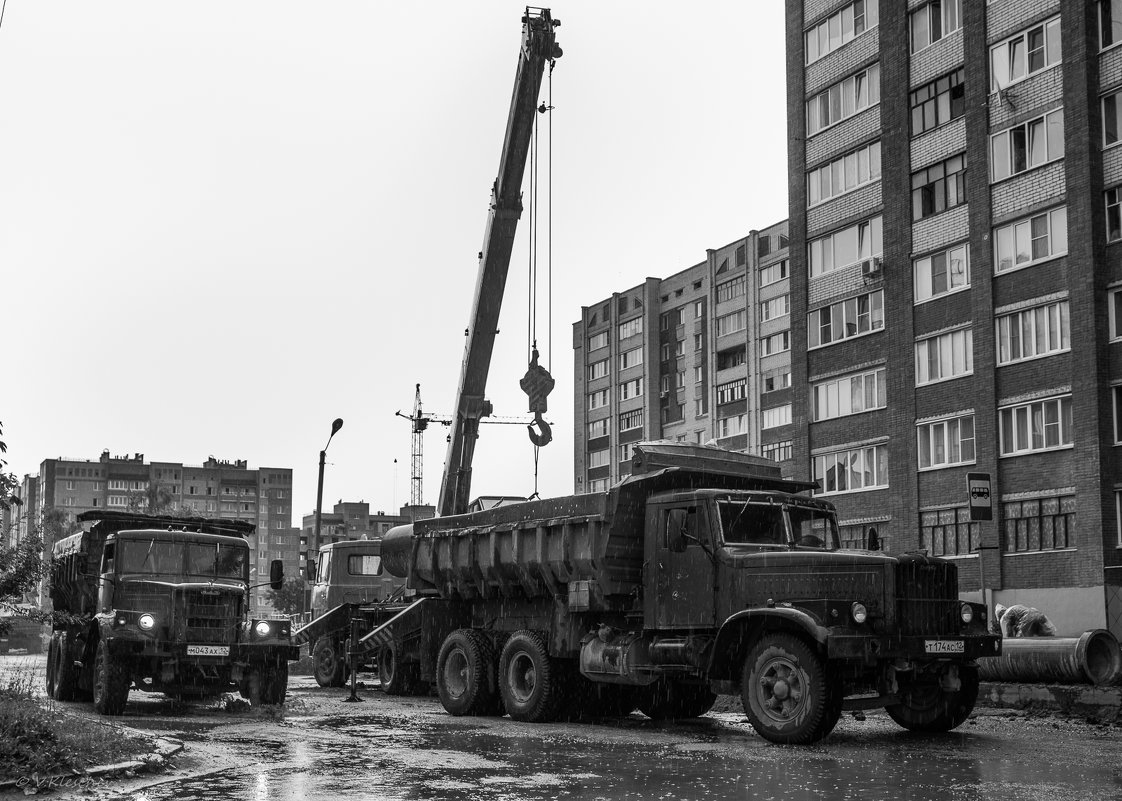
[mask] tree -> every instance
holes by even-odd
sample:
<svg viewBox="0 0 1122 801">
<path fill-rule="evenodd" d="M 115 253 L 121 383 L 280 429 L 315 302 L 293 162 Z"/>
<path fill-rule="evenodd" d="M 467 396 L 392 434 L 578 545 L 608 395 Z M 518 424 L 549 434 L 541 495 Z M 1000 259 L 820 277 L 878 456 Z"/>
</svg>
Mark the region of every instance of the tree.
<svg viewBox="0 0 1122 801">
<path fill-rule="evenodd" d="M 11 545 L 7 532 L 1 532 L 0 543 L 0 610 L 20 615 L 28 614 L 16 606 L 35 585 L 43 574 L 44 564 L 42 557 L 43 544 L 39 533 L 37 529 L 17 544 Z M 22 502 L 17 493 L 19 485 L 15 475 L 3 469 L 8 463 L 0 457 L 0 510 L 10 512 L 15 507 L 21 506 Z M 10 616 L 0 617 L 0 633 L 6 632 L 10 626 Z M 0 453 L 6 453 L 6 444 L 0 440 Z"/>
<path fill-rule="evenodd" d="M 6 460 L 0 457 L 0 511 L 11 511 L 13 506 L 21 506 L 22 502 L 18 495 L 19 483 L 15 474 L 4 470 L 7 464 Z M 0 439 L 0 454 L 6 453 L 8 446 Z M 2 423 L 0 423 L 0 437 L 3 433 Z"/>
<path fill-rule="evenodd" d="M 177 507 L 175 496 L 171 489 L 166 485 L 155 482 L 150 482 L 145 490 L 131 492 L 128 497 L 127 510 L 131 512 L 141 512 L 154 515 L 167 515 L 176 516 L 181 512 Z"/>
<path fill-rule="evenodd" d="M 304 592 L 304 582 L 302 578 L 294 577 L 285 580 L 280 590 L 269 589 L 266 594 L 267 599 L 274 609 L 283 614 L 295 614 L 301 608 Z"/>
</svg>

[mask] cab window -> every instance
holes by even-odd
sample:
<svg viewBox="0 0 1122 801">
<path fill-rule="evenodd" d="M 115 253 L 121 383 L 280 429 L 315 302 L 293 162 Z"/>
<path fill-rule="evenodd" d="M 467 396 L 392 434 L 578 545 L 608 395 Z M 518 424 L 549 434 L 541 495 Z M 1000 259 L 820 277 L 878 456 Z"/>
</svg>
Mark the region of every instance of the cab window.
<svg viewBox="0 0 1122 801">
<path fill-rule="evenodd" d="M 112 573 L 114 566 L 114 559 L 116 543 L 111 542 L 106 544 L 103 552 L 101 570 L 102 574 Z"/>
<path fill-rule="evenodd" d="M 367 554 L 361 555 L 356 554 L 348 557 L 347 567 L 349 575 L 370 576 L 379 575 L 382 573 L 380 556 Z"/>
<path fill-rule="evenodd" d="M 692 543 L 705 542 L 705 528 L 703 524 L 703 517 L 696 506 L 688 507 L 673 507 L 665 510 L 662 529 L 662 547 L 677 552 L 683 551 Z"/>
<path fill-rule="evenodd" d="M 782 506 L 734 501 L 724 501 L 718 504 L 723 536 L 725 544 L 746 544 L 772 546 L 783 546 L 788 543 Z"/>
<path fill-rule="evenodd" d="M 330 583 L 330 557 L 329 553 L 320 553 L 318 559 L 318 565 L 316 573 L 316 579 L 317 583 Z"/>
</svg>

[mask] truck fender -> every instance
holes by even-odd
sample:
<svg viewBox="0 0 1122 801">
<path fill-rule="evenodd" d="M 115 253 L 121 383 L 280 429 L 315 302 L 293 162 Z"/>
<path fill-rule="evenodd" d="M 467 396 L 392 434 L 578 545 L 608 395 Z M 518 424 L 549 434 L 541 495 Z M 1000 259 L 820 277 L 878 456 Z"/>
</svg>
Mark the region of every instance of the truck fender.
<svg viewBox="0 0 1122 801">
<path fill-rule="evenodd" d="M 824 651 L 829 632 L 812 616 L 800 609 L 783 607 L 777 608 L 768 607 L 742 610 L 723 621 L 709 654 L 708 677 L 714 680 L 737 680 L 744 655 L 753 641 L 763 634 L 781 631 L 790 632 L 803 637 Z"/>
</svg>

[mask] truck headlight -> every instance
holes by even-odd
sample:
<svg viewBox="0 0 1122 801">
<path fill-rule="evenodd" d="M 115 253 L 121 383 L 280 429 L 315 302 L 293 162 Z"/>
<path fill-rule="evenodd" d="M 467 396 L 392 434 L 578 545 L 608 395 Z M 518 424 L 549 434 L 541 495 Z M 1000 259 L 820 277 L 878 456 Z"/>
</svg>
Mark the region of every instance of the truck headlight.
<svg viewBox="0 0 1122 801">
<path fill-rule="evenodd" d="M 256 634 L 260 637 L 265 637 L 269 635 L 271 630 L 270 624 L 266 621 L 259 621 L 255 627 Z"/>
<path fill-rule="evenodd" d="M 968 604 L 963 604 L 960 611 L 960 615 L 963 622 L 969 624 L 973 619 L 974 615 L 973 608 Z"/>
<path fill-rule="evenodd" d="M 155 625 L 155 619 L 152 614 L 145 613 L 139 616 L 137 623 L 140 629 L 147 631 L 152 629 Z"/>
<path fill-rule="evenodd" d="M 863 624 L 867 618 L 867 609 L 861 602 L 854 602 L 851 607 L 851 615 L 854 621 L 859 624 Z"/>
</svg>

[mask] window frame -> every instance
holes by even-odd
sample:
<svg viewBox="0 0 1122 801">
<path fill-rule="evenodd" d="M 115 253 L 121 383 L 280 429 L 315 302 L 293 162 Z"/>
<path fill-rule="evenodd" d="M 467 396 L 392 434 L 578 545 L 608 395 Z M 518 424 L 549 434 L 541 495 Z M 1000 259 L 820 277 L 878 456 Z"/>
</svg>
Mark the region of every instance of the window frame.
<svg viewBox="0 0 1122 801">
<path fill-rule="evenodd" d="M 817 93 L 805 102 L 805 114 L 807 138 L 815 136 L 878 105 L 880 101 L 880 64 L 876 62 L 845 77 Z M 823 109 L 827 110 L 830 121 L 825 124 L 821 124 L 821 113 Z M 865 104 L 860 106 L 863 94 Z M 836 98 L 830 94 L 836 90 Z"/>
<path fill-rule="evenodd" d="M 956 32 L 962 29 L 963 25 L 961 0 L 931 0 L 908 14 L 908 36 L 909 54 L 914 55 L 936 44 Z M 912 21 L 922 13 L 927 16 L 926 28 L 928 41 L 923 45 L 916 47 L 914 26 Z M 935 38 L 931 38 L 934 27 L 931 12 L 936 5 L 938 9 L 939 35 Z M 945 8 L 953 8 L 955 12 L 953 22 L 955 27 L 947 29 L 949 14 L 945 13 Z"/>
<path fill-rule="evenodd" d="M 887 392 L 886 367 L 882 366 L 869 370 L 859 371 L 817 382 L 811 385 L 808 402 L 812 422 L 822 422 L 862 414 L 887 408 Z M 873 382 L 873 403 L 880 405 L 867 406 L 855 411 L 851 408 L 854 395 L 853 381 L 861 380 L 860 394 L 863 402 L 867 399 L 868 393 L 867 383 L 871 378 Z M 843 384 L 845 384 L 845 396 L 850 399 L 849 411 L 841 412 L 841 400 L 843 396 Z M 835 414 L 829 414 L 830 405 L 831 387 L 835 401 L 835 407 L 840 410 Z M 826 414 L 820 414 L 820 397 L 823 392 L 826 397 Z"/>
<path fill-rule="evenodd" d="M 1066 154 L 1066 136 L 1064 120 L 1064 107 L 1061 106 L 992 134 L 989 138 L 990 183 L 995 184 L 1021 175 L 1064 159 Z M 1039 125 L 1044 138 L 1044 160 L 1030 163 L 1034 139 L 1034 126 Z M 1059 118 L 1059 152 L 1053 156 L 1053 137 L 1052 120 Z M 1018 157 L 1014 145 L 1017 139 L 1021 140 L 1024 150 L 1024 165 L 1018 169 Z M 998 172 L 1003 163 L 1008 168 L 1007 172 Z M 1003 151 L 999 153 L 998 142 L 1004 142 Z"/>
<path fill-rule="evenodd" d="M 924 472 L 959 467 L 977 463 L 977 432 L 975 420 L 975 414 L 971 413 L 952 415 L 916 423 L 917 447 L 917 471 Z M 942 427 L 942 453 L 949 455 L 951 451 L 951 441 L 950 426 L 952 422 L 957 424 L 958 439 L 956 447 L 959 453 L 959 460 L 949 462 L 949 458 L 939 463 L 929 458 L 930 464 L 923 465 L 924 442 L 926 438 L 929 457 L 935 453 L 935 427 Z M 971 432 L 968 438 L 962 437 L 962 423 L 969 419 Z M 963 442 L 970 442 L 971 457 L 967 459 L 962 458 Z M 925 438 L 924 429 L 929 429 Z"/>
<path fill-rule="evenodd" d="M 759 286 L 760 288 L 785 280 L 789 277 L 789 259 L 783 259 L 766 266 L 758 268 L 759 276 Z M 778 268 L 781 274 L 776 278 L 769 278 L 765 279 L 765 275 Z"/>
<path fill-rule="evenodd" d="M 792 404 L 788 403 L 779 406 L 760 409 L 761 430 L 768 430 L 792 424 Z M 777 422 L 774 418 L 778 418 Z"/>
<path fill-rule="evenodd" d="M 1060 31 L 1060 22 L 1061 18 L 1059 14 L 1036 23 L 990 46 L 988 66 L 990 77 L 990 93 L 992 94 L 1009 88 L 1062 63 L 1062 35 Z M 1006 85 L 1000 85 L 995 67 L 995 59 L 1000 48 L 1007 48 L 1016 41 L 1020 42 L 1020 59 L 1023 63 L 1023 74 L 1019 77 L 1012 76 L 1013 68 L 1012 59 L 1006 50 L 1006 73 L 1010 76 Z M 1031 70 L 1030 63 L 1029 36 L 1038 29 L 1043 34 L 1042 51 L 1045 57 L 1045 65 L 1035 70 Z M 1049 63 L 1046 58 L 1053 52 L 1060 53 L 1060 60 Z M 1058 42 L 1055 46 L 1050 46 L 1051 37 L 1050 30 L 1060 37 Z"/>
<path fill-rule="evenodd" d="M 812 208 L 838 198 L 881 180 L 882 174 L 881 149 L 881 140 L 877 139 L 846 153 L 807 172 L 807 209 Z M 839 171 L 843 188 L 839 192 L 834 190 Z M 863 153 L 867 177 L 861 181 Z M 849 184 L 849 169 L 851 162 L 855 183 Z M 822 190 L 828 182 L 830 189 L 830 194 L 824 194 Z"/>
<path fill-rule="evenodd" d="M 915 387 L 919 387 L 946 382 L 972 375 L 974 366 L 973 359 L 972 326 L 965 326 L 953 330 L 917 338 L 915 344 Z M 921 371 L 921 346 L 925 346 L 922 362 L 926 366 L 931 365 L 930 342 L 940 342 L 937 362 L 942 370 L 944 358 L 942 353 L 944 340 L 949 341 L 952 349 L 949 356 L 951 373 L 947 375 L 940 374 L 936 379 L 929 376 L 926 380 L 921 380 L 921 374 L 930 372 L 928 368 Z M 957 373 L 953 372 L 956 354 L 954 350 L 956 337 L 962 334 L 964 371 Z"/>
<path fill-rule="evenodd" d="M 909 131 L 912 138 L 919 137 L 965 116 L 965 67 L 960 67 L 914 89 L 909 92 Z M 935 121 L 930 125 L 926 124 L 926 111 L 930 108 Z M 922 126 L 916 126 L 918 112 L 921 116 Z M 939 84 L 946 81 L 946 89 L 940 91 Z M 921 94 L 925 95 L 922 100 L 918 100 Z M 945 108 L 945 118 L 941 112 Z M 945 104 L 941 99 L 946 96 Z"/>
<path fill-rule="evenodd" d="M 998 406 L 998 458 L 1011 458 L 1026 455 L 1074 448 L 1073 433 L 1070 429 L 1066 431 L 1069 438 L 1068 442 L 1063 442 L 1064 428 L 1064 401 L 1066 401 L 1070 413 L 1072 398 L 1071 392 L 1025 402 Z M 1029 418 L 1033 413 L 1033 407 L 1040 406 L 1045 429 L 1042 435 L 1046 439 L 1046 428 L 1049 424 L 1046 419 L 1045 404 L 1056 403 L 1057 407 L 1055 424 L 1059 427 L 1059 444 L 1050 446 L 1046 445 L 1038 448 L 1031 445 L 1032 435 L 1031 426 L 1026 433 L 1026 441 L 1030 444 L 1024 448 L 1016 447 L 1016 441 L 1021 438 L 1016 429 L 1019 421 L 1018 410 L 1025 410 L 1024 422 L 1029 422 Z M 1012 433 L 1015 441 L 1013 450 L 1006 450 L 1006 436 L 1005 413 L 1011 413 Z M 1069 425 L 1073 428 L 1073 420 Z"/>
<path fill-rule="evenodd" d="M 1028 216 L 1019 218 L 993 228 L 994 266 L 994 275 L 1006 274 L 1068 255 L 1068 239 L 1066 205 L 1060 205 L 1034 213 Z M 1000 249 L 1004 232 L 1009 231 L 1012 238 L 1011 243 L 1015 252 L 1018 233 L 1016 229 L 1020 225 L 1027 225 L 1030 249 L 1032 245 L 1039 237 L 1034 235 L 1033 222 L 1044 218 L 1047 225 L 1048 254 L 1034 258 L 1030 255 L 1029 261 L 1017 263 L 1014 251 L 1012 266 L 1002 270 Z M 1055 250 L 1056 230 L 1053 216 L 1062 212 L 1063 224 L 1063 243 L 1064 247 L 1062 251 Z"/>
<path fill-rule="evenodd" d="M 807 243 L 807 258 L 809 277 L 812 281 L 825 275 L 852 267 L 872 258 L 883 258 L 883 215 L 876 215 L 869 218 L 813 239 Z M 838 244 L 850 236 L 853 231 L 856 259 L 839 264 L 835 257 Z M 868 249 L 865 253 L 865 239 L 868 243 Z M 827 246 L 829 251 L 827 264 Z"/>
<path fill-rule="evenodd" d="M 877 289 L 814 309 L 807 314 L 807 350 L 829 347 L 838 343 L 877 333 L 885 330 L 884 289 Z M 847 318 L 852 301 L 857 324 L 855 333 L 845 334 L 851 323 Z M 822 316 L 825 312 L 831 317 L 829 322 L 830 340 L 823 342 L 822 335 L 825 325 Z M 837 321 L 843 333 L 839 336 L 833 337 L 835 308 L 841 308 L 840 317 Z M 859 301 L 864 298 L 868 300 L 867 312 L 862 313 Z M 860 324 L 862 317 L 867 317 L 869 327 L 861 331 Z"/>
<path fill-rule="evenodd" d="M 961 242 L 942 250 L 913 259 L 913 284 L 914 304 L 918 305 L 930 302 L 971 288 L 971 268 L 968 242 Z M 930 294 L 920 298 L 921 287 L 934 287 L 934 274 L 932 266 L 936 257 L 942 257 L 944 261 L 948 289 L 937 293 L 932 290 Z M 957 251 L 962 252 L 964 282 L 958 285 L 953 284 L 952 270 L 949 266 L 953 261 L 951 254 Z M 927 261 L 926 272 L 921 274 L 921 265 Z"/>
<path fill-rule="evenodd" d="M 1065 299 L 1036 305 L 994 316 L 996 357 L 995 368 L 1046 358 L 1071 351 L 1070 314 L 1070 301 Z M 1046 347 L 1054 333 L 1060 344 L 1059 348 L 1035 351 L 1030 355 L 1023 355 L 1025 351 L 1025 342 L 1031 342 L 1034 349 L 1039 335 L 1037 328 L 1038 315 L 1036 310 L 1045 310 L 1045 333 Z M 1016 320 L 1016 339 L 1021 356 L 1003 358 L 1003 350 L 1011 353 L 1013 348 L 1014 320 Z M 1055 332 L 1052 331 L 1053 317 L 1051 311 L 1056 308 L 1056 323 L 1059 327 Z M 1026 332 L 1026 321 L 1031 330 Z M 1007 328 L 1008 332 L 1004 334 L 1002 328 Z"/>
<path fill-rule="evenodd" d="M 815 496 L 837 495 L 858 492 L 866 492 L 890 488 L 887 443 L 876 444 L 845 448 L 818 454 L 811 457 L 811 475 L 814 480 L 819 480 L 819 460 L 821 460 L 824 468 L 821 473 L 820 488 L 813 491 Z M 860 452 L 863 469 L 869 452 L 873 454 L 872 466 L 873 484 L 863 484 L 858 487 L 852 487 L 849 480 L 853 454 Z M 838 457 L 843 455 L 846 457 L 844 472 L 846 476 L 846 488 L 838 489 L 837 477 Z M 825 468 L 826 460 L 832 457 L 835 470 L 834 489 L 827 489 L 828 485 L 826 478 L 828 472 Z M 860 475 L 864 478 L 866 471 L 862 469 Z M 884 475 L 880 475 L 882 463 Z"/>
<path fill-rule="evenodd" d="M 869 32 L 879 24 L 879 15 L 878 0 L 855 0 L 816 23 L 804 31 L 804 66 L 808 66 L 822 59 Z M 831 46 L 829 41 L 831 25 L 836 18 L 839 43 Z M 862 31 L 857 32 L 857 6 L 861 6 Z M 849 11 L 851 35 L 846 39 L 846 26 L 845 15 Z M 822 50 L 823 31 L 825 35 L 827 48 Z M 812 36 L 816 41 L 816 46 L 812 48 L 810 43 Z M 811 56 L 812 51 L 816 54 Z"/>
</svg>

